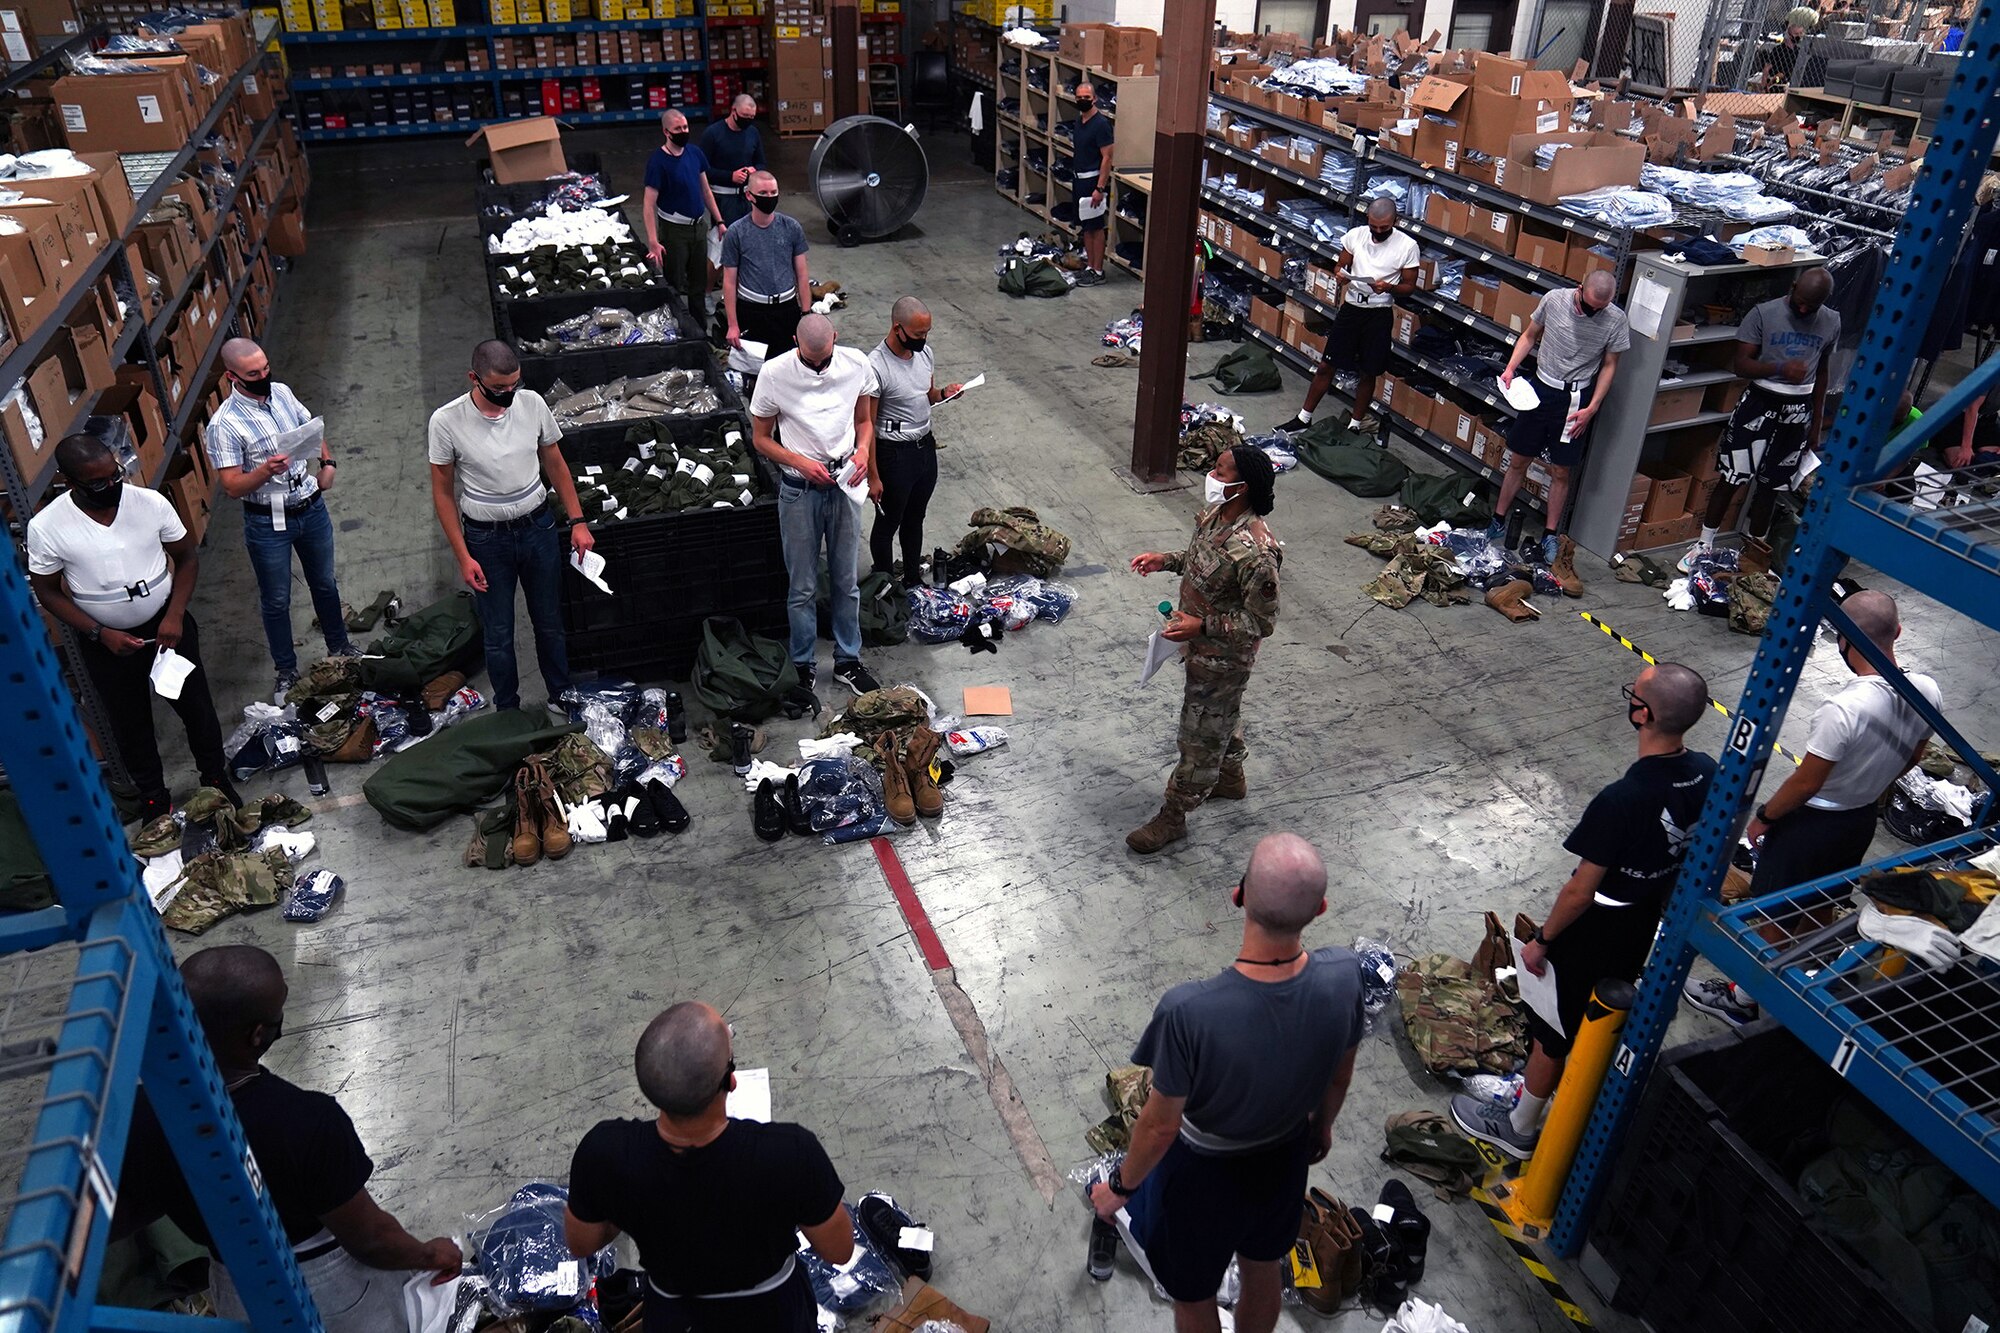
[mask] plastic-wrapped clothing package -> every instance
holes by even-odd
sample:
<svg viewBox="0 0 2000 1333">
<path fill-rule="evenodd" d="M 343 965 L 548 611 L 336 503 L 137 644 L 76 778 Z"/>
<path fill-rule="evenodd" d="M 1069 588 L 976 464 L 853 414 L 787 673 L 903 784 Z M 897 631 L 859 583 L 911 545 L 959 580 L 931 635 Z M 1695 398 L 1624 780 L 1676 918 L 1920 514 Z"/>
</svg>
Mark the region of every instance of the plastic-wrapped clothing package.
<svg viewBox="0 0 2000 1333">
<path fill-rule="evenodd" d="M 577 1308 L 597 1279 L 610 1276 L 616 1269 L 616 1246 L 607 1246 L 588 1260 L 578 1260 L 569 1253 L 563 1224 L 568 1192 L 561 1186 L 536 1180 L 519 1188 L 505 1205 L 489 1212 L 468 1217 L 468 1244 L 488 1285 L 491 1303 L 504 1314 L 561 1311 Z"/>
<path fill-rule="evenodd" d="M 921 642 L 944 643 L 956 641 L 974 620 L 973 605 L 967 598 L 943 588 L 917 586 L 909 589 L 911 636 Z"/>
<path fill-rule="evenodd" d="M 1559 203 L 1563 210 L 1595 219 L 1611 226 L 1641 228 L 1670 224 L 1676 219 L 1672 204 L 1664 195 L 1627 186 L 1607 186 L 1575 195 L 1561 197 Z"/>
<path fill-rule="evenodd" d="M 663 344 L 677 341 L 680 336 L 679 325 L 664 308 L 636 313 L 621 307 L 598 307 L 586 313 L 549 326 L 542 339 L 522 339 L 519 350 L 528 355 L 552 356 L 575 350 L 611 348 L 641 344 Z"/>
<path fill-rule="evenodd" d="M 231 776 L 241 782 L 259 772 L 279 771 L 302 763 L 307 752 L 308 729 L 296 719 L 274 722 L 257 730 L 229 759 Z"/>
<path fill-rule="evenodd" d="M 1376 1016 L 1394 1000 L 1396 995 L 1395 980 L 1398 969 L 1393 952 L 1387 945 L 1368 938 L 1358 938 L 1352 946 L 1361 964 L 1363 1006 L 1367 1021 L 1371 1028 Z"/>
<path fill-rule="evenodd" d="M 873 1249 L 857 1222 L 854 1226 L 854 1251 L 847 1263 L 835 1266 L 820 1258 L 800 1236 L 799 1261 L 805 1269 L 817 1303 L 822 1309 L 845 1315 L 858 1313 L 885 1296 L 892 1297 L 900 1290 L 900 1285 L 887 1261 Z"/>
<path fill-rule="evenodd" d="M 318 868 L 297 879 L 285 898 L 282 910 L 283 919 L 298 922 L 314 922 L 322 918 L 335 904 L 344 890 L 344 882 L 340 876 L 325 868 Z"/>
<path fill-rule="evenodd" d="M 812 831 L 823 834 L 874 818 L 886 809 L 880 774 L 868 761 L 848 755 L 808 760 L 799 770 L 800 803 Z"/>
</svg>

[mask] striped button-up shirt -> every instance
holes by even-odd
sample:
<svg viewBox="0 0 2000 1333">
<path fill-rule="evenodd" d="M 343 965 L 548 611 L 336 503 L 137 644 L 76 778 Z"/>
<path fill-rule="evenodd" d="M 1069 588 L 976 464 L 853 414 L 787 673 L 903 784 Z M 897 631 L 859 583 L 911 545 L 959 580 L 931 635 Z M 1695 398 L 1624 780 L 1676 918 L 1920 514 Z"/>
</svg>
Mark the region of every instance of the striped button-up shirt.
<svg viewBox="0 0 2000 1333">
<path fill-rule="evenodd" d="M 312 417 L 286 385 L 277 382 L 266 400 L 260 400 L 235 389 L 209 420 L 206 432 L 206 448 L 216 471 L 258 467 L 274 453 L 270 441 L 282 433 L 306 424 Z M 295 507 L 305 502 L 318 492 L 316 455 L 310 458 L 293 455 L 288 471 L 266 481 L 243 499 L 247 503 L 266 509 L 274 502 Z"/>
</svg>

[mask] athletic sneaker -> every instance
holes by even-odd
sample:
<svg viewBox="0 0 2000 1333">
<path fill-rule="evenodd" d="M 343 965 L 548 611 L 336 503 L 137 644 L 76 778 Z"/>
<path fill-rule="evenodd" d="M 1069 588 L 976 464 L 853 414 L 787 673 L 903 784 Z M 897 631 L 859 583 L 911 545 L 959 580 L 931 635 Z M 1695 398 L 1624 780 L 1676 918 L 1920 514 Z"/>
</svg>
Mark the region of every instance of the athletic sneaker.
<svg viewBox="0 0 2000 1333">
<path fill-rule="evenodd" d="M 1700 979 L 1690 978 L 1683 988 L 1683 999 L 1693 1008 L 1724 1020 L 1735 1026 L 1740 1026 L 1756 1020 L 1760 1013 L 1758 1005 L 1726 979 L 1716 978 Z"/>
<path fill-rule="evenodd" d="M 1699 562 L 1713 557 L 1713 548 L 1709 542 L 1697 540 L 1687 550 L 1677 563 L 1676 568 L 1683 574 L 1692 573 Z"/>
<path fill-rule="evenodd" d="M 799 681 L 799 688 L 807 694 L 811 694 L 816 690 L 817 676 L 816 663 L 812 662 L 794 663 Z"/>
<path fill-rule="evenodd" d="M 1452 1118 L 1462 1132 L 1475 1139 L 1488 1143 L 1517 1160 L 1527 1160 L 1533 1153 L 1540 1134 L 1523 1136 L 1512 1126 L 1512 1109 L 1459 1093 L 1452 1098 L 1450 1107 Z"/>
<path fill-rule="evenodd" d="M 1302 411 L 1291 419 L 1274 427 L 1274 433 L 1287 434 L 1302 432 L 1310 428 L 1312 424 L 1312 417 L 1307 413 Z"/>
<path fill-rule="evenodd" d="M 1504 519 L 1497 516 L 1490 521 L 1486 531 L 1486 539 L 1489 545 L 1496 550 L 1504 550 L 1505 523 Z"/>
<path fill-rule="evenodd" d="M 1486 1101 L 1511 1110 L 1518 1102 L 1524 1083 L 1524 1074 L 1518 1073 L 1507 1076 L 1480 1074 L 1467 1077 L 1462 1084 L 1464 1095 L 1480 1101 Z"/>
<path fill-rule="evenodd" d="M 1366 434 L 1374 434 L 1380 431 L 1382 427 L 1382 420 L 1371 413 L 1350 417 L 1348 430 Z"/>
<path fill-rule="evenodd" d="M 281 707 L 285 704 L 287 692 L 301 679 L 297 670 L 281 670 L 276 673 L 273 690 L 275 703 Z"/>
<path fill-rule="evenodd" d="M 1073 280 L 1077 286 L 1092 286 L 1102 284 L 1105 280 L 1104 275 L 1100 272 L 1086 267 L 1073 275 Z"/>
<path fill-rule="evenodd" d="M 879 681 L 858 661 L 837 663 L 832 673 L 833 679 L 848 687 L 857 696 L 873 692 L 880 689 Z"/>
</svg>

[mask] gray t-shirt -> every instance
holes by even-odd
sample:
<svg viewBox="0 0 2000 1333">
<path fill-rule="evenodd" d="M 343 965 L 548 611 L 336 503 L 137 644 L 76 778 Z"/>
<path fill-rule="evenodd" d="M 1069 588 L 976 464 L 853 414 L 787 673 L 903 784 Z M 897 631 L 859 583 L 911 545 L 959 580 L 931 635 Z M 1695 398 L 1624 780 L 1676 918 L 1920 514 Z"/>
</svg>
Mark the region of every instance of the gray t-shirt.
<svg viewBox="0 0 2000 1333">
<path fill-rule="evenodd" d="M 1132 1054 L 1134 1062 L 1152 1068 L 1153 1087 L 1164 1095 L 1186 1098 L 1181 1136 L 1191 1148 L 1210 1153 L 1240 1152 L 1277 1142 L 1298 1131 L 1320 1103 L 1334 1072 L 1363 1036 L 1361 963 L 1349 948 L 1314 949 L 1303 972 L 1277 983 L 1257 982 L 1230 968 L 1209 979 L 1176 985 L 1163 996 Z"/>
<path fill-rule="evenodd" d="M 1840 313 L 1824 305 L 1811 318 L 1802 320 L 1791 309 L 1789 298 L 1778 298 L 1754 306 L 1738 328 L 1738 341 L 1758 347 L 1757 359 L 1767 363 L 1778 363 L 1795 358 L 1803 359 L 1811 369 L 1805 381 L 1794 384 L 1780 377 L 1754 381 L 1760 388 L 1783 395 L 1804 396 L 1812 393 L 1822 350 L 1838 343 L 1841 327 Z"/>
<path fill-rule="evenodd" d="M 1543 330 L 1535 352 L 1538 376 L 1548 385 L 1563 385 L 1585 382 L 1596 376 L 1605 353 L 1622 353 L 1631 347 L 1629 319 L 1624 311 L 1612 303 L 1590 318 L 1578 314 L 1576 289 L 1564 289 L 1546 293 L 1536 308 L 1534 320 Z"/>
<path fill-rule="evenodd" d="M 768 226 L 760 226 L 749 216 L 730 226 L 722 241 L 722 268 L 736 268 L 738 294 L 764 303 L 796 294 L 797 284 L 794 259 L 810 250 L 802 227 L 793 217 L 775 212 Z"/>
<path fill-rule="evenodd" d="M 535 512 L 547 495 L 538 449 L 561 440 L 562 434 L 543 397 L 523 387 L 500 419 L 487 418 L 472 402 L 469 391 L 436 410 L 430 418 L 427 457 L 433 465 L 455 465 L 461 515 L 484 521 L 502 521 Z"/>
<path fill-rule="evenodd" d="M 928 396 L 934 377 L 934 353 L 927 347 L 905 359 L 896 354 L 885 339 L 869 353 L 868 360 L 880 383 L 878 402 L 876 433 L 879 439 L 910 441 L 919 440 L 931 429 L 931 406 Z"/>
<path fill-rule="evenodd" d="M 1930 737 L 1931 728 L 1909 703 L 1879 675 L 1859 676 L 1819 706 L 1813 717 L 1807 745 L 1808 753 L 1834 762 L 1833 772 L 1807 805 L 1841 812 L 1875 804 L 1905 771 L 1916 748 Z M 1941 694 L 1935 680 L 1924 673 L 1908 672 L 1907 677 L 1933 708 L 1941 708 Z"/>
</svg>

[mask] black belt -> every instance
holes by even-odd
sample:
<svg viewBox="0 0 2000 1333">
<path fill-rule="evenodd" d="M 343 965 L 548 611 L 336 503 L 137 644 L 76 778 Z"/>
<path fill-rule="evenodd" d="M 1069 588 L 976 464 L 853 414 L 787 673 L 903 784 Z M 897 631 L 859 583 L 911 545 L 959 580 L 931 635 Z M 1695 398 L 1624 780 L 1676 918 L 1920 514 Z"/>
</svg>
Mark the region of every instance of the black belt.
<svg viewBox="0 0 2000 1333">
<path fill-rule="evenodd" d="M 801 491 L 829 491 L 838 489 L 838 485 L 833 483 L 823 484 L 804 482 L 781 474 L 780 481 L 781 487 Z"/>
<path fill-rule="evenodd" d="M 283 511 L 288 518 L 299 516 L 309 512 L 323 503 L 321 493 L 315 492 L 310 498 L 296 505 L 286 504 Z M 261 513 L 267 517 L 269 513 L 269 505 L 260 505 L 247 498 L 245 502 L 247 512 L 253 514 Z"/>
<path fill-rule="evenodd" d="M 302 1251 L 295 1251 L 293 1255 L 295 1263 L 304 1263 L 330 1254 L 340 1249 L 342 1244 L 336 1239 L 330 1239 L 322 1243 Z"/>
<path fill-rule="evenodd" d="M 513 530 L 531 526 L 549 506 L 545 503 L 528 513 L 514 518 L 502 520 L 483 520 L 461 515 L 462 526 L 470 529 L 487 531 L 502 530 Z"/>
</svg>

